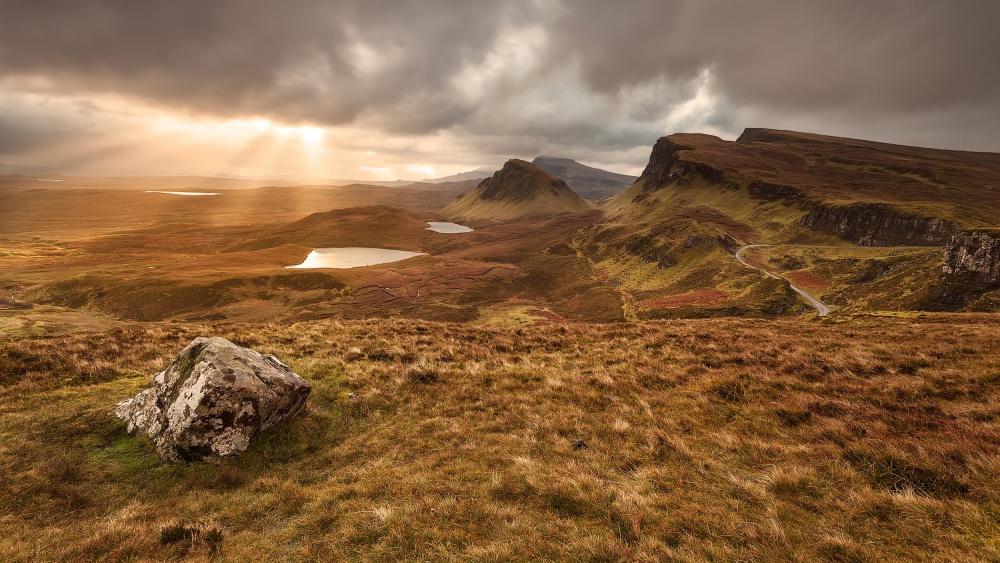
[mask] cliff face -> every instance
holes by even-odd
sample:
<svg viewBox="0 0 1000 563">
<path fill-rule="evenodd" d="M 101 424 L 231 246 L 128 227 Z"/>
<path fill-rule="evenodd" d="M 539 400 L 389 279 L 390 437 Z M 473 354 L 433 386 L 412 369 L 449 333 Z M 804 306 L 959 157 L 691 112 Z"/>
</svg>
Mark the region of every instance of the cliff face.
<svg viewBox="0 0 1000 563">
<path fill-rule="evenodd" d="M 1000 230 L 975 230 L 958 233 L 951 239 L 945 249 L 943 271 L 947 274 L 953 275 L 968 272 L 988 284 L 1000 284 Z"/>
<path fill-rule="evenodd" d="M 987 312 L 1000 310 L 1000 230 L 971 230 L 959 233 L 951 238 L 944 250 L 942 274 L 930 287 L 926 297 L 917 308 L 934 311 L 957 311 L 961 310 Z"/>
<path fill-rule="evenodd" d="M 690 182 L 692 177 L 699 175 L 709 182 L 714 184 L 721 183 L 723 179 L 722 171 L 706 164 L 684 160 L 679 156 L 681 151 L 691 150 L 693 148 L 676 143 L 667 137 L 662 137 L 655 144 L 646 167 L 639 179 L 644 181 L 644 191 L 653 191 L 661 188 L 671 183 L 685 184 Z"/>
<path fill-rule="evenodd" d="M 799 221 L 801 225 L 827 234 L 838 236 L 862 246 L 925 245 L 943 245 L 961 229 L 955 222 L 937 218 L 923 216 L 899 210 L 892 205 L 882 204 L 860 203 L 844 206 L 818 205 Z"/>
</svg>

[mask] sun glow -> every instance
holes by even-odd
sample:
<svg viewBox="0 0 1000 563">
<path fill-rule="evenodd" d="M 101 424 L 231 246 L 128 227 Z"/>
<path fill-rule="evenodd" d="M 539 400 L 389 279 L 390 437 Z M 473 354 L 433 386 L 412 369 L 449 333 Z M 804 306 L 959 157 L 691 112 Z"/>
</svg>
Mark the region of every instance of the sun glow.
<svg viewBox="0 0 1000 563">
<path fill-rule="evenodd" d="M 109 124 L 109 134 L 67 138 L 63 143 L 34 149 L 22 156 L 24 166 L 57 166 L 67 170 L 94 175 L 126 174 L 141 175 L 145 172 L 186 175 L 224 175 L 311 180 L 344 179 L 380 181 L 395 180 L 400 177 L 413 181 L 464 171 L 470 167 L 465 164 L 441 164 L 424 155 L 455 153 L 455 147 L 433 141 L 414 151 L 412 138 L 374 134 L 349 126 L 326 126 L 312 122 L 282 121 L 266 117 L 220 118 L 170 112 L 109 97 L 98 99 L 99 111 L 116 117 Z M 74 98 L 63 103 L 65 113 L 75 115 L 77 106 L 88 100 Z M 46 100 L 43 96 L 29 100 L 38 105 Z M 405 158 L 397 157 L 397 151 L 404 152 Z"/>
<path fill-rule="evenodd" d="M 434 167 L 430 165 L 422 164 L 415 165 L 410 165 L 407 169 L 411 172 L 418 175 L 418 177 L 422 179 L 427 178 L 432 178 L 436 175 L 436 171 Z"/>
<path fill-rule="evenodd" d="M 316 146 L 321 145 L 324 139 L 325 131 L 321 128 L 310 126 L 280 126 L 272 124 L 270 128 L 281 137 L 297 139 L 305 145 Z"/>
<path fill-rule="evenodd" d="M 327 130 L 321 127 L 306 125 L 286 125 L 263 118 L 219 120 L 197 120 L 161 114 L 150 120 L 150 129 L 160 140 L 174 139 L 173 146 L 193 145 L 202 149 L 188 151 L 185 159 L 196 170 L 224 170 L 243 175 L 272 174 L 294 170 L 293 176 L 321 177 L 326 174 L 331 159 L 326 141 Z M 173 155 L 173 161 L 179 160 L 182 155 Z"/>
<path fill-rule="evenodd" d="M 298 128 L 297 134 L 305 143 L 314 145 L 322 143 L 324 135 L 324 131 L 322 129 L 314 127 L 303 126 Z"/>
</svg>

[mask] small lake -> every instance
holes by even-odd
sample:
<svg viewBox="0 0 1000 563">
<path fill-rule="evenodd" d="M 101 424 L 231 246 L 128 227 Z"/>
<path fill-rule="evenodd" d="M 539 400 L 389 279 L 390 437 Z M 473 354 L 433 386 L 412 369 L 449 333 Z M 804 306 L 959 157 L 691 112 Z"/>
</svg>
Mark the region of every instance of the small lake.
<svg viewBox="0 0 1000 563">
<path fill-rule="evenodd" d="M 218 192 L 189 192 L 167 191 L 159 191 L 147 190 L 146 193 L 156 193 L 173 195 L 190 196 L 215 196 L 222 194 Z"/>
<path fill-rule="evenodd" d="M 428 222 L 429 226 L 427 229 L 435 232 L 448 234 L 472 232 L 474 230 L 465 226 L 450 222 Z"/>
<path fill-rule="evenodd" d="M 285 267 L 289 268 L 326 268 L 345 269 L 394 262 L 422 255 L 423 253 L 389 249 L 354 247 L 344 248 L 320 248 L 312 251 L 302 264 Z"/>
</svg>

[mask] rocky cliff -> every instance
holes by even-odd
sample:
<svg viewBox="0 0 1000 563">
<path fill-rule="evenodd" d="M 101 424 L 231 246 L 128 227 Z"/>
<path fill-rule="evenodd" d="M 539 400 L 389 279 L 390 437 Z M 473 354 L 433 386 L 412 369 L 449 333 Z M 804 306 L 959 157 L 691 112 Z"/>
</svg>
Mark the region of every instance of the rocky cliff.
<svg viewBox="0 0 1000 563">
<path fill-rule="evenodd" d="M 887 204 L 859 203 L 844 206 L 818 205 L 799 221 L 801 225 L 827 234 L 838 236 L 862 246 L 927 245 L 943 245 L 961 229 L 955 222 L 933 217 L 927 217 L 910 212 L 900 210 L 895 206 Z"/>
<path fill-rule="evenodd" d="M 950 239 L 944 250 L 942 271 L 938 278 L 931 284 L 925 297 L 917 308 L 934 311 L 976 311 L 987 312 L 1000 310 L 1000 230 L 978 229 L 960 232 Z"/>
<path fill-rule="evenodd" d="M 967 272 L 987 284 L 1000 284 L 1000 230 L 973 230 L 959 233 L 952 237 L 945 249 L 943 271 L 947 274 L 953 275 Z"/>
<path fill-rule="evenodd" d="M 667 137 L 662 137 L 656 143 L 651 153 L 649 161 L 640 178 L 644 183 L 643 191 L 653 191 L 672 183 L 684 184 L 689 183 L 696 175 L 700 176 L 710 183 L 717 184 L 722 182 L 724 175 L 722 171 L 709 165 L 680 158 L 682 151 L 693 150 L 693 147 L 680 144 Z"/>
</svg>

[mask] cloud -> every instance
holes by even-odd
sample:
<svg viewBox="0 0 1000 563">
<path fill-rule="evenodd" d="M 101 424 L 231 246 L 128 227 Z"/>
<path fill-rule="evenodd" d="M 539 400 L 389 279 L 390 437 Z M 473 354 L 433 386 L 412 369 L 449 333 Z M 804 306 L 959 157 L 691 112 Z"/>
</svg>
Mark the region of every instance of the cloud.
<svg viewBox="0 0 1000 563">
<path fill-rule="evenodd" d="M 995 54 L 1000 42 L 994 26 L 1000 15 L 1000 4 L 981 0 L 958 3 L 942 0 L 883 0 L 846 5 L 840 1 L 761 0 L 757 1 L 633 0 L 623 6 L 595 0 L 580 0 L 554 25 L 552 45 L 558 46 L 562 56 L 579 58 L 587 84 L 598 90 L 615 92 L 624 84 L 641 83 L 657 76 L 691 78 L 706 68 L 713 68 L 722 90 L 733 99 L 758 105 L 807 109 L 838 107 L 899 111 L 997 99 L 1000 89 L 1000 72 L 996 72 Z"/>
<path fill-rule="evenodd" d="M 252 115 L 336 125 L 352 122 L 362 113 L 422 108 L 424 116 L 440 105 L 442 89 L 457 68 L 488 49 L 501 22 L 507 20 L 508 5 L 457 3 L 440 0 L 397 2 L 362 0 L 331 2 L 292 0 L 280 4 L 263 0 L 133 2 L 126 0 L 98 0 L 81 2 L 33 1 L 0 2 L 4 15 L 0 22 L 0 67 L 8 81 L 48 86 L 51 91 L 81 91 L 123 94 L 182 109 L 228 117 Z M 430 118 L 426 126 L 433 127 L 441 118 Z"/>
<path fill-rule="evenodd" d="M 883 0 L 846 5 L 838 1 L 741 0 L 514 0 L 507 2 L 399 1 L 241 0 L 141 2 L 126 0 L 0 0 L 0 97 L 10 101 L 0 113 L 0 153 L 21 154 L 93 133 L 118 134 L 146 123 L 142 111 L 161 112 L 192 120 L 265 119 L 290 126 L 327 127 L 326 144 L 341 140 L 347 157 L 373 150 L 394 161 L 393 170 L 428 162 L 440 171 L 547 152 L 632 169 L 640 167 L 656 137 L 676 131 L 702 131 L 732 138 L 746 125 L 796 128 L 897 142 L 1000 151 L 1000 76 L 994 60 L 1000 41 L 992 26 L 1000 19 L 1000 4 L 984 0 Z M 87 99 L 95 101 L 89 116 L 81 113 Z M 368 159 L 357 166 L 381 167 Z"/>
</svg>

